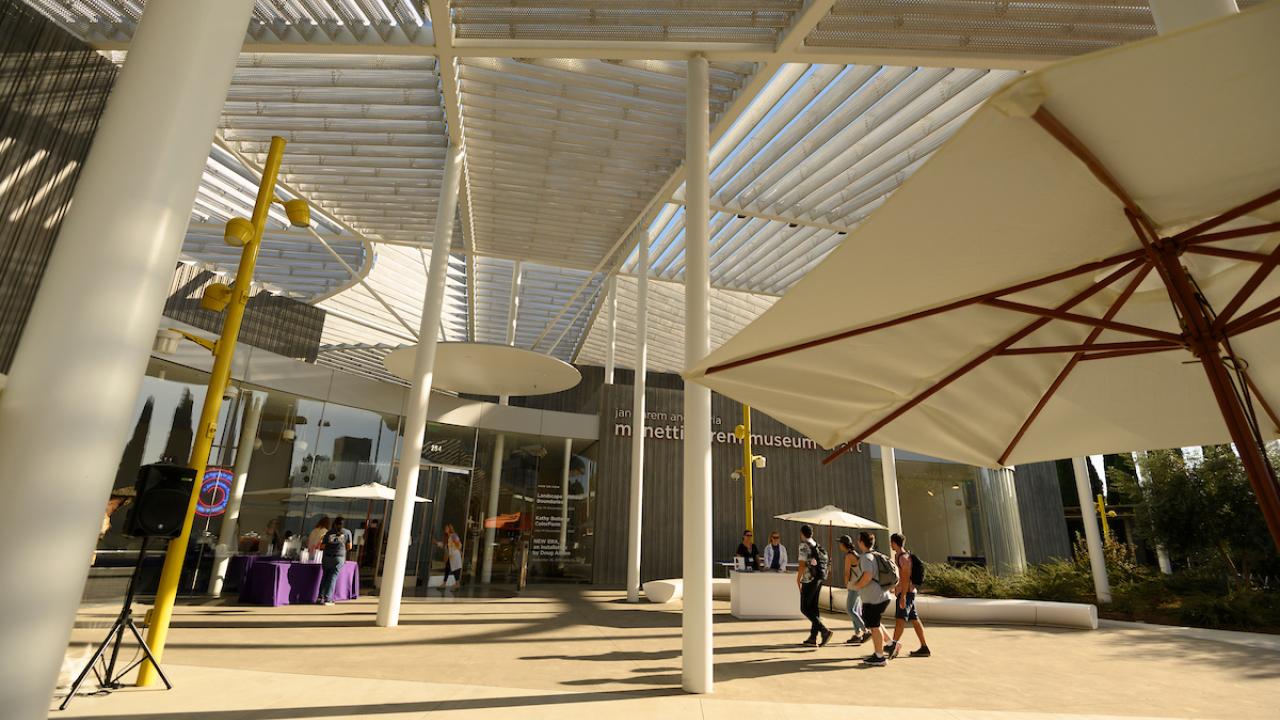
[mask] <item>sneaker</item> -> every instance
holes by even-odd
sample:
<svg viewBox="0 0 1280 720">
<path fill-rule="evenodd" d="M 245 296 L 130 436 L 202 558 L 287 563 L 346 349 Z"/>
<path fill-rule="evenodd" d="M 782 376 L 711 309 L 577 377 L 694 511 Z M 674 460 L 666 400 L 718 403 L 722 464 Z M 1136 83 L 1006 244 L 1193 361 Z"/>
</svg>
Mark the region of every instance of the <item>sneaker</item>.
<svg viewBox="0 0 1280 720">
<path fill-rule="evenodd" d="M 863 634 L 853 634 L 845 643 L 845 644 L 857 646 L 862 644 L 867 640 L 867 636 Z"/>
<path fill-rule="evenodd" d="M 820 641 L 819 645 L 823 647 L 827 645 L 834 634 L 832 630 L 827 629 L 822 631 L 821 641 Z"/>
<path fill-rule="evenodd" d="M 911 651 L 909 654 L 910 657 L 931 657 L 931 653 L 930 649 L 926 646 L 922 646 L 921 648 L 915 651 Z"/>
<path fill-rule="evenodd" d="M 886 657 L 873 655 L 865 659 L 864 658 L 864 663 L 871 666 L 876 666 L 883 667 L 887 665 L 887 661 Z"/>
<path fill-rule="evenodd" d="M 895 659 L 900 655 L 901 646 L 899 642 L 894 642 L 885 648 L 886 656 L 889 659 Z"/>
<path fill-rule="evenodd" d="M 327 601 L 323 603 L 326 606 L 334 606 L 336 602 L 332 601 Z"/>
<path fill-rule="evenodd" d="M 816 637 L 812 636 L 799 644 L 807 646 L 817 646 L 818 644 Z"/>
</svg>

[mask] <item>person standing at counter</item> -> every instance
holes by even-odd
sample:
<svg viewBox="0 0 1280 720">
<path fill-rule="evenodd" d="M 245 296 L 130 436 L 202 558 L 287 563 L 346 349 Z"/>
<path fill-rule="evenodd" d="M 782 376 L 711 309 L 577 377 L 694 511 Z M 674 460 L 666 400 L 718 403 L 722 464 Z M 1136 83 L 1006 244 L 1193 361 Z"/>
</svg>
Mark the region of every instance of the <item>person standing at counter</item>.
<svg viewBox="0 0 1280 720">
<path fill-rule="evenodd" d="M 325 605 L 332 605 L 340 572 L 346 560 L 346 554 L 351 549 L 353 537 L 350 531 L 344 528 L 344 517 L 339 517 L 334 520 L 323 541 L 322 576 L 320 594 L 318 602 Z"/>
<path fill-rule="evenodd" d="M 780 544 L 780 534 L 776 531 L 772 531 L 770 535 L 769 542 L 765 547 L 764 554 L 764 568 L 771 571 L 778 572 L 782 572 L 787 569 L 788 559 L 786 547 Z"/>
<path fill-rule="evenodd" d="M 846 643 L 852 645 L 860 645 L 870 638 L 870 633 L 861 616 L 862 606 L 860 594 L 854 587 L 855 578 L 860 575 L 859 564 L 860 553 L 856 549 L 852 540 L 849 535 L 843 535 L 837 540 L 844 554 L 844 568 L 843 579 L 848 592 L 846 599 L 847 611 L 852 622 L 854 633 Z"/>
<path fill-rule="evenodd" d="M 753 533 L 749 530 L 744 531 L 742 540 L 735 553 L 736 556 L 744 558 L 744 562 L 745 568 L 753 571 L 759 569 L 759 549 L 753 541 Z"/>
<path fill-rule="evenodd" d="M 812 539 L 812 527 L 803 524 L 800 529 L 801 541 L 798 551 L 799 566 L 796 581 L 800 592 L 801 612 L 811 622 L 810 635 L 802 644 L 813 646 L 824 646 L 828 644 L 833 633 L 822 623 L 819 611 L 819 605 L 822 583 L 827 575 L 829 563 L 826 551 Z"/>
<path fill-rule="evenodd" d="M 331 523 L 330 518 L 326 515 L 322 515 L 313 530 L 309 533 L 306 548 L 311 551 L 315 551 L 322 550 L 324 539 L 330 527 Z"/>
</svg>

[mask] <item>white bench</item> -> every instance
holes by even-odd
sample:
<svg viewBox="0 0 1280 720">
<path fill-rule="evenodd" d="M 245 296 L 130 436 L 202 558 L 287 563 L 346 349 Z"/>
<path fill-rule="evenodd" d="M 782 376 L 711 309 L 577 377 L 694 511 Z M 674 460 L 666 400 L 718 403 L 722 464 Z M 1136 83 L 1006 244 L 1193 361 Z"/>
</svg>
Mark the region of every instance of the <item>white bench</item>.
<svg viewBox="0 0 1280 720">
<path fill-rule="evenodd" d="M 658 604 L 665 604 L 682 599 L 683 591 L 683 580 L 679 578 L 673 579 L 657 580 L 646 582 L 642 586 L 646 599 L 650 602 Z M 731 592 L 730 580 L 726 578 L 712 579 L 712 593 L 713 599 L 729 600 Z"/>
<path fill-rule="evenodd" d="M 1093 604 L 1011 599 L 960 598 L 920 595 L 915 602 L 921 620 L 963 624 L 998 624 L 1060 627 L 1092 630 L 1098 627 L 1097 607 Z M 846 612 L 847 591 L 837 588 L 833 596 L 836 609 Z M 886 611 L 886 617 L 892 619 L 892 608 Z M 820 607 L 827 609 L 826 597 Z"/>
</svg>

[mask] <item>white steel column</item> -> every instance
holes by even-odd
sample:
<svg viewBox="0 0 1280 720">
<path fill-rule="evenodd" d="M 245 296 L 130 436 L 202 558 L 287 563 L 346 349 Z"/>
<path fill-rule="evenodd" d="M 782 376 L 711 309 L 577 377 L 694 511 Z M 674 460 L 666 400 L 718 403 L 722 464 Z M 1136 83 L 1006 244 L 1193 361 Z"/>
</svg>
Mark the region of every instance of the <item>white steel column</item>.
<svg viewBox="0 0 1280 720">
<path fill-rule="evenodd" d="M 611 275 L 608 280 L 606 304 L 607 318 L 607 344 L 604 384 L 613 384 L 614 380 L 616 361 L 616 338 L 617 324 L 616 320 L 617 292 L 617 275 Z"/>
<path fill-rule="evenodd" d="M 1089 478 L 1086 466 L 1087 458 L 1073 457 L 1072 464 L 1080 506 L 1097 599 L 1101 603 L 1111 603 L 1111 594 L 1103 552 L 1101 535 Z"/>
<path fill-rule="evenodd" d="M 638 603 L 641 586 L 641 550 L 643 519 L 643 492 L 645 431 L 645 397 L 647 366 L 647 292 L 650 236 L 646 230 L 641 229 L 638 247 L 636 325 L 633 389 L 630 495 L 629 511 L 627 583 L 628 602 Z"/>
<path fill-rule="evenodd" d="M 267 394 L 245 390 L 249 395 L 241 426 L 233 469 L 234 477 L 226 509 L 222 518 L 210 589 L 211 596 L 220 597 L 230 557 L 236 553 L 238 546 L 238 521 L 244 488 L 246 483 L 260 424 L 261 414 Z"/>
<path fill-rule="evenodd" d="M 1210 20 L 1239 12 L 1237 0 L 1148 0 L 1158 34 L 1164 34 L 1198 24 Z"/>
<path fill-rule="evenodd" d="M 505 453 L 505 434 L 499 432 L 495 437 L 491 470 L 482 556 L 481 583 L 491 583 L 493 559 L 496 541 L 496 518 L 498 513 L 501 487 L 501 478 Z M 519 306 L 519 296 L 522 272 L 522 261 L 516 261 L 513 266 L 509 298 L 506 344 L 514 346 Z M 499 397 L 499 405 L 509 404 L 509 396 L 504 395 Z M 492 528 L 488 524 L 489 520 L 494 522 Z"/>
<path fill-rule="evenodd" d="M 14 358 L 0 405 L 0 525 L 10 534 L 0 570 L 12 590 L 0 594 L 0 635 L 17 659 L 0 672 L 0 707 L 6 719 L 45 718 L 67 644 L 116 470 L 133 421 L 132 414 L 214 132 L 253 6 L 252 0 L 154 0 L 148 4 L 132 40 L 129 56 L 108 100 Z"/>
<path fill-rule="evenodd" d="M 903 533 L 902 526 L 897 474 L 896 469 L 896 454 L 894 448 L 881 445 L 880 450 L 882 470 L 882 480 L 886 511 L 886 519 L 885 523 L 891 533 Z"/>
<path fill-rule="evenodd" d="M 567 542 L 568 538 L 568 524 L 569 520 L 568 509 L 569 484 L 570 472 L 570 463 L 572 456 L 572 438 L 564 438 L 564 451 L 561 488 L 561 508 L 558 553 L 558 560 L 563 562 L 568 554 Z"/>
<path fill-rule="evenodd" d="M 408 396 L 404 435 L 400 450 L 394 501 L 376 623 L 383 627 L 395 627 L 398 622 L 419 472 L 445 291 L 449 256 L 461 175 L 462 153 L 457 145 L 449 145 L 435 226 L 428 279 L 424 295 L 418 345 L 415 355 L 414 371 Z"/>
<path fill-rule="evenodd" d="M 711 434 L 710 388 L 688 382 L 684 387 L 683 548 L 683 604 L 682 649 L 683 689 L 693 693 L 710 693 L 713 688 L 711 567 L 712 562 L 711 511 Z M 706 57 L 697 54 L 688 61 L 686 140 L 686 254 L 685 365 L 690 368 L 709 353 L 709 178 L 708 167 L 709 139 L 709 71 Z"/>
</svg>

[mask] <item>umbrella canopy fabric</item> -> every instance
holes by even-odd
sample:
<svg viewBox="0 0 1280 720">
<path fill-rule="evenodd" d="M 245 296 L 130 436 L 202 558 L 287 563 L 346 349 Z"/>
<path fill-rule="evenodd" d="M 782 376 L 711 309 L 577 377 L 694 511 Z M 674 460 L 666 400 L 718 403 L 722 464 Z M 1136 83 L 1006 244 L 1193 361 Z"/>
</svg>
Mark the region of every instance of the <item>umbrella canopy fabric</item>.
<svg viewBox="0 0 1280 720">
<path fill-rule="evenodd" d="M 822 508 L 775 515 L 776 519 L 819 525 L 861 529 L 887 529 L 886 527 L 873 521 L 854 514 L 848 513 L 832 505 L 827 505 Z"/>
<path fill-rule="evenodd" d="M 1174 309 L 1163 252 L 1172 255 L 1222 320 L 1211 355 L 1233 352 L 1246 363 L 1255 400 L 1270 417 L 1260 431 L 1275 438 L 1279 421 L 1264 400 L 1280 397 L 1280 315 L 1280 277 L 1270 271 L 1280 257 L 1280 141 L 1280 99 L 1275 71 L 1280 65 L 1280 3 L 1271 3 L 1220 21 L 1063 62 L 1019 79 L 991 98 L 909 181 L 771 309 L 684 375 L 762 411 L 829 447 L 865 440 L 980 466 L 998 466 L 1089 454 L 1226 442 L 1233 438 L 1216 395 Z M 1192 227 L 1215 216 L 1213 227 Z"/>
<path fill-rule="evenodd" d="M 395 490 L 380 483 L 372 482 L 357 486 L 312 491 L 308 494 L 312 497 L 320 497 L 353 500 L 385 500 L 390 501 L 395 499 Z M 430 500 L 419 496 L 415 496 L 415 502 L 430 502 Z"/>
</svg>

